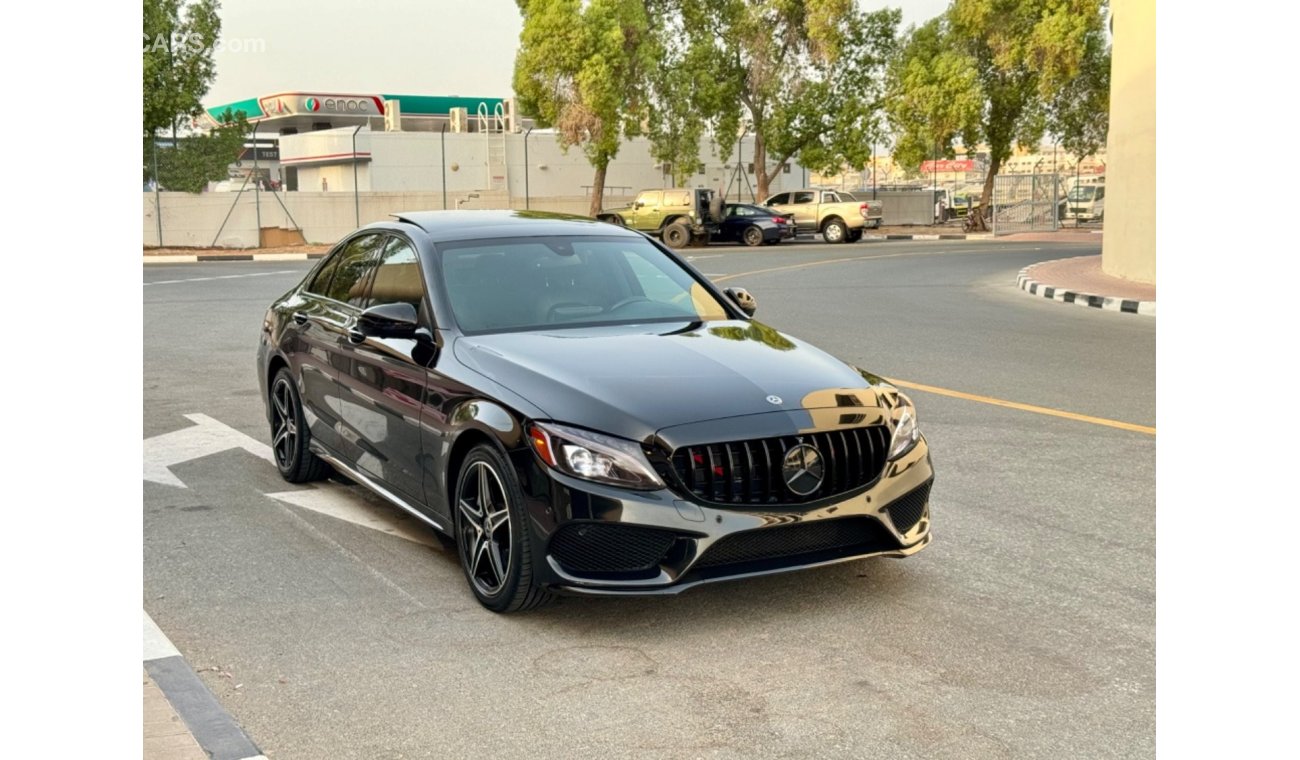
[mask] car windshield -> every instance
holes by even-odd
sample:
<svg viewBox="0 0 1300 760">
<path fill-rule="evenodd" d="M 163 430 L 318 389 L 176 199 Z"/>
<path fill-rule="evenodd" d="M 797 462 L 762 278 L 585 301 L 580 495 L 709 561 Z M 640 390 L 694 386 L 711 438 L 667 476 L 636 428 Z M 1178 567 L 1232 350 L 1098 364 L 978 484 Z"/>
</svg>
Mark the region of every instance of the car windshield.
<svg viewBox="0 0 1300 760">
<path fill-rule="evenodd" d="M 732 318 L 724 307 L 700 282 L 651 243 L 641 239 L 587 236 L 477 240 L 439 245 L 442 273 L 452 311 L 463 332 L 470 333 L 532 330 L 558 326 L 591 326 L 648 322 L 725 320 Z"/>
<path fill-rule="evenodd" d="M 1072 188 L 1069 192 L 1068 199 L 1074 201 L 1086 201 L 1092 199 L 1096 188 L 1093 186 L 1083 186 Z"/>
</svg>

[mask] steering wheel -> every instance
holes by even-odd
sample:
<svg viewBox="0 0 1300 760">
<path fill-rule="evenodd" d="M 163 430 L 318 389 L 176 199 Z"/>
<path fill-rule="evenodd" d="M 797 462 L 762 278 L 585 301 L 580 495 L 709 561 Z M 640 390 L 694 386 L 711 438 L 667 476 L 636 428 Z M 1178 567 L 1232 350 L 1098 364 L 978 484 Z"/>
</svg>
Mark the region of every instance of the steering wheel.
<svg viewBox="0 0 1300 760">
<path fill-rule="evenodd" d="M 652 302 L 651 299 L 640 296 L 635 296 L 622 299 L 609 307 L 606 311 L 606 313 L 612 313 L 627 306 L 643 302 Z"/>
</svg>

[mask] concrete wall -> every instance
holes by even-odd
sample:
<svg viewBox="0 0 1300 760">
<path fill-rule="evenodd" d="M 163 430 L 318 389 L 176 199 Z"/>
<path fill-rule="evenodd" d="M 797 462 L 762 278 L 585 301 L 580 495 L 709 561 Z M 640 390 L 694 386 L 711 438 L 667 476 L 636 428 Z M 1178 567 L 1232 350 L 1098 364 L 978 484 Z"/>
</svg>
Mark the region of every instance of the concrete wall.
<svg viewBox="0 0 1300 760">
<path fill-rule="evenodd" d="M 216 241 L 218 247 L 250 248 L 258 246 L 258 205 L 262 228 L 289 228 L 299 224 L 306 242 L 331 244 L 360 225 L 390 219 L 393 212 L 443 209 L 443 196 L 440 192 L 362 192 L 354 199 L 353 193 L 327 192 L 261 193 L 257 199 L 252 192 L 192 194 L 175 192 L 160 193 L 163 233 L 161 245 L 168 247 L 211 247 L 224 218 L 225 225 Z M 528 204 L 532 209 L 582 214 L 588 211 L 588 197 L 581 195 L 532 197 Z M 481 198 L 459 204 L 462 209 L 505 208 L 525 208 L 525 198 L 501 193 L 480 193 Z M 143 239 L 146 246 L 159 246 L 153 193 L 144 193 L 143 198 Z M 630 202 L 633 196 L 605 196 L 610 206 Z M 457 196 L 448 196 L 449 208 L 457 208 Z"/>
<path fill-rule="evenodd" d="M 447 193 L 462 196 L 490 187 L 487 162 L 489 140 L 501 140 L 501 135 L 412 132 L 370 132 L 364 129 L 356 136 L 359 159 L 358 186 L 361 191 L 404 192 L 442 191 L 445 175 Z M 578 146 L 563 151 L 553 131 L 535 131 L 530 134 L 505 134 L 508 191 L 513 196 L 565 196 L 589 193 L 595 172 Z M 647 138 L 627 140 L 609 166 L 605 182 L 607 194 L 634 194 L 640 189 L 672 186 L 673 182 L 653 158 Z M 280 157 L 285 166 L 294 165 L 294 159 L 345 154 L 351 156 L 352 129 L 338 129 L 280 137 Z M 727 156 L 719 156 L 714 145 L 703 144 L 700 155 L 706 171 L 692 176 L 687 185 L 714 188 L 732 186 L 732 197 L 742 194 L 748 198 L 755 182 L 753 173 L 746 173 L 747 184 L 734 175 L 737 149 Z M 327 179 L 329 191 L 352 191 L 352 161 L 346 158 L 334 163 L 297 165 L 299 190 L 320 191 L 322 175 Z M 770 192 L 802 187 L 806 177 L 803 168 L 793 163 L 789 172 L 774 177 Z M 743 139 L 738 155 L 753 157 L 753 136 Z M 750 159 L 741 160 L 747 170 Z M 524 156 L 527 139 L 527 162 Z"/>
<path fill-rule="evenodd" d="M 1156 234 L 1155 230 L 1156 156 L 1156 59 L 1155 4 L 1150 0 L 1113 0 L 1111 5 L 1114 23 L 1110 116 L 1107 152 L 1107 197 L 1103 246 L 1103 269 L 1106 273 L 1153 285 L 1156 280 Z"/>
<path fill-rule="evenodd" d="M 259 202 L 250 190 L 243 193 L 162 194 L 163 246 L 187 247 L 217 246 L 243 248 L 258 246 L 258 215 L 263 228 L 301 227 L 308 243 L 332 243 L 361 224 L 386 219 L 394 211 L 517 207 L 587 215 L 594 172 L 579 147 L 562 151 L 553 132 L 534 132 L 527 136 L 527 162 L 524 156 L 525 134 L 506 134 L 507 190 L 488 191 L 488 135 L 361 131 L 356 135 L 357 163 L 352 162 L 352 128 L 286 135 L 280 138 L 281 162 L 287 169 L 295 159 L 344 155 L 345 159 L 296 165 L 299 192 L 261 193 Z M 625 143 L 607 171 L 604 205 L 609 208 L 627 204 L 640 189 L 672 186 L 672 180 L 651 157 L 648 140 L 638 138 Z M 731 189 L 730 197 L 749 199 L 754 175 L 748 174 L 748 186 L 734 178 L 736 151 L 724 158 L 707 144 L 700 152 L 706 171 L 691 177 L 690 186 Z M 146 194 L 143 204 L 144 245 L 159 245 L 153 195 Z M 803 186 L 805 170 L 793 164 L 790 172 L 776 175 L 770 189 L 773 193 Z M 743 156 L 753 156 L 752 136 L 739 147 Z M 444 160 L 446 167 L 446 193 L 443 189 Z"/>
</svg>

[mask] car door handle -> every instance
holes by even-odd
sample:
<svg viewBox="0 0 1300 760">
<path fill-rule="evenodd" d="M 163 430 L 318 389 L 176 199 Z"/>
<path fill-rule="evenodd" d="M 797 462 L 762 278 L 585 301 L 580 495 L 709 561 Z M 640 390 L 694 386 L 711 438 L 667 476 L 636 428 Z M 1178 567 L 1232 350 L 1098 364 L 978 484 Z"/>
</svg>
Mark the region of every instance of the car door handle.
<svg viewBox="0 0 1300 760">
<path fill-rule="evenodd" d="M 304 312 L 296 312 L 291 315 L 293 320 L 296 324 L 301 325 L 306 324 L 308 320 L 308 315 Z"/>
</svg>

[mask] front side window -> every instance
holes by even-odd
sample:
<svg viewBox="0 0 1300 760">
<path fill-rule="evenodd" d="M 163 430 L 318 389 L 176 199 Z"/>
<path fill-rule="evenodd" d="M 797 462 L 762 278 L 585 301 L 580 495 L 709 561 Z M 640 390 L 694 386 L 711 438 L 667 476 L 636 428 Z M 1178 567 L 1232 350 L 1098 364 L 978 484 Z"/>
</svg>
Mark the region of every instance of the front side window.
<svg viewBox="0 0 1300 760">
<path fill-rule="evenodd" d="M 636 200 L 637 203 L 646 206 L 658 206 L 661 195 L 661 191 L 646 191 L 639 194 Z"/>
<path fill-rule="evenodd" d="M 811 192 L 796 192 L 792 194 L 792 204 L 806 204 L 814 202 L 815 195 Z"/>
<path fill-rule="evenodd" d="M 790 193 L 780 193 L 770 198 L 766 203 L 769 205 L 780 205 L 789 203 Z"/>
<path fill-rule="evenodd" d="M 370 291 L 369 306 L 393 303 L 409 303 L 419 311 L 423 300 L 423 285 L 418 261 L 415 250 L 409 241 L 399 237 L 391 237 L 384 251 L 375 272 Z"/>
<path fill-rule="evenodd" d="M 440 246 L 440 262 L 449 304 L 458 324 L 467 333 L 531 330 L 562 326 L 585 326 L 650 322 L 726 320 L 732 318 L 720 301 L 695 278 L 647 240 L 591 237 L 556 237 L 462 242 Z"/>
<path fill-rule="evenodd" d="M 361 308 L 365 308 L 367 297 L 368 276 L 377 263 L 375 255 L 385 240 L 385 236 L 378 234 L 370 234 L 357 237 L 347 244 L 337 256 L 338 260 L 328 287 L 323 293 L 326 297 Z"/>
</svg>

